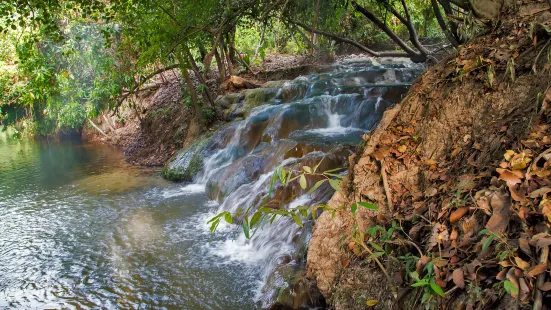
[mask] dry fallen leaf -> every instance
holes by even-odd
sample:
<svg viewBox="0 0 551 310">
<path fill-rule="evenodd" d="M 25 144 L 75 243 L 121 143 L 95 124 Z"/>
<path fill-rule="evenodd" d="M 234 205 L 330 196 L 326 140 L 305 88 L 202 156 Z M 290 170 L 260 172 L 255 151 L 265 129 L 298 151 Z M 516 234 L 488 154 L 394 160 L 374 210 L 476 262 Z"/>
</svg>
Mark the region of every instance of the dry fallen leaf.
<svg viewBox="0 0 551 310">
<path fill-rule="evenodd" d="M 452 278 L 455 285 L 461 288 L 463 288 L 465 287 L 464 274 L 462 269 L 455 269 L 452 274 Z"/>
<path fill-rule="evenodd" d="M 467 213 L 469 209 L 468 207 L 461 207 L 463 208 L 459 208 L 451 213 L 450 218 L 450 223 L 454 223 L 461 219 Z"/>
<path fill-rule="evenodd" d="M 526 275 L 531 277 L 535 277 L 540 274 L 546 271 L 547 269 L 547 265 L 545 262 L 544 264 L 540 264 L 533 267 L 529 269 L 526 273 Z"/>
<path fill-rule="evenodd" d="M 507 150 L 504 155 L 504 158 L 508 161 L 510 161 L 516 153 L 512 150 Z"/>
<path fill-rule="evenodd" d="M 518 267 L 522 269 L 522 270 L 526 270 L 526 269 L 530 268 L 530 264 L 527 262 L 523 260 L 519 257 L 515 257 L 515 262 L 517 266 Z"/>
<path fill-rule="evenodd" d="M 432 197 L 436 195 L 438 191 L 437 190 L 436 188 L 432 187 L 428 188 L 425 192 L 425 196 L 428 197 Z"/>
<path fill-rule="evenodd" d="M 511 201 L 509 195 L 502 189 L 494 194 L 491 198 L 490 204 L 493 210 L 492 215 L 486 224 L 486 228 L 495 233 L 499 234 L 505 231 L 508 225 L 510 217 L 510 213 Z"/>
<path fill-rule="evenodd" d="M 507 169 L 499 168 L 497 168 L 496 171 L 500 174 L 499 179 L 506 181 L 508 186 L 512 186 L 516 184 L 521 183 L 521 179 L 511 171 Z"/>
<path fill-rule="evenodd" d="M 372 300 L 367 300 L 366 303 L 367 306 L 372 307 L 378 304 L 378 300 L 370 299 Z"/>
<path fill-rule="evenodd" d="M 532 254 L 530 246 L 528 240 L 523 238 L 519 238 L 519 244 L 521 251 L 530 256 L 532 255 Z"/>
<path fill-rule="evenodd" d="M 551 282 L 546 282 L 544 283 L 537 288 L 541 290 L 542 291 L 547 291 L 551 290 Z"/>
<path fill-rule="evenodd" d="M 543 187 L 543 188 L 538 189 L 530 193 L 529 197 L 532 198 L 537 198 L 541 197 L 550 192 L 551 192 L 551 188 L 547 187 Z"/>
<path fill-rule="evenodd" d="M 396 149 L 401 153 L 405 153 L 407 150 L 407 146 L 405 145 L 401 145 Z"/>
<path fill-rule="evenodd" d="M 513 157 L 510 161 L 511 168 L 514 170 L 521 170 L 526 168 L 531 161 L 533 159 L 523 152 L 520 154 L 518 154 Z"/>
</svg>

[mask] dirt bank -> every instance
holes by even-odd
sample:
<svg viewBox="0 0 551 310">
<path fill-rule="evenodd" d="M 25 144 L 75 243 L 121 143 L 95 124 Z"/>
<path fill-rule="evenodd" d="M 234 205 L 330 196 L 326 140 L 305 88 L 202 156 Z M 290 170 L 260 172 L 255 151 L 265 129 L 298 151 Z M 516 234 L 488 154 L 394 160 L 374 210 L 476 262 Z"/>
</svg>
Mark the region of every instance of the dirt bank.
<svg viewBox="0 0 551 310">
<path fill-rule="evenodd" d="M 536 276 L 544 275 L 541 281 L 550 281 L 547 265 L 549 257 L 539 258 L 543 245 L 535 247 L 538 239 L 548 237 L 537 233 L 546 232 L 549 225 L 546 208 L 549 180 L 546 172 L 551 133 L 545 107 L 551 66 L 548 59 L 549 36 L 544 29 L 551 19 L 547 3 L 525 0 L 521 6 L 504 11 L 500 25 L 460 49 L 460 53 L 442 61 L 417 80 L 402 103 L 387 111 L 377 129 L 364 138 L 366 144 L 363 150 L 350 158 L 349 174 L 328 205 L 336 207 L 362 201 L 379 206 L 378 213 L 362 207 L 354 216 L 350 211 L 338 211 L 334 217 L 326 211 L 316 222 L 308 253 L 308 273 L 335 309 L 365 309 L 367 304 L 379 309 L 409 309 L 429 306 L 435 308 L 469 309 L 532 304 L 543 290 L 536 282 Z M 362 241 L 352 239 L 355 224 L 358 230 L 365 231 L 369 227 L 382 227 L 378 232 L 367 233 Z M 380 267 L 368 252 L 379 252 Z M 358 249 L 358 244 L 366 245 L 369 251 Z M 539 178 L 533 170 L 542 171 Z M 391 294 L 397 286 L 397 297 Z"/>
</svg>

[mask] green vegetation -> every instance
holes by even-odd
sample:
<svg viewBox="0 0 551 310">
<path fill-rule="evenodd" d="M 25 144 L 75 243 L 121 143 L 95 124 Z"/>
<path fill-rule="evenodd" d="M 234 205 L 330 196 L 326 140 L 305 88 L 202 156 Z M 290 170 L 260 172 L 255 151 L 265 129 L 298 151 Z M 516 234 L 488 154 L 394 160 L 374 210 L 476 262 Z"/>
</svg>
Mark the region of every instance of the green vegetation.
<svg viewBox="0 0 551 310">
<path fill-rule="evenodd" d="M 179 69 L 184 78 L 188 99 L 201 123 L 207 123 L 213 119 L 214 91 L 205 85 L 213 68 L 217 68 L 220 81 L 239 72 L 250 70 L 253 65 L 261 65 L 267 55 L 329 52 L 351 46 L 373 55 L 408 56 L 420 61 L 426 60 L 430 52 L 418 42 L 419 37 L 441 38 L 442 33 L 434 16 L 436 11 L 446 11 L 445 6 L 421 0 L 404 2 L 380 0 L 349 1 L 339 0 L 293 1 L 274 0 L 270 1 L 237 0 L 219 1 L 173 1 L 169 3 L 153 0 L 103 2 L 87 0 L 71 1 L 31 1 L 5 1 L 0 6 L 0 118 L 3 128 L 13 126 L 19 133 L 49 135 L 62 131 L 81 128 L 87 119 L 96 117 L 104 112 L 117 113 L 120 105 L 152 77 L 166 70 Z M 394 44 L 405 52 L 377 53 L 366 47 L 371 44 Z M 412 43 L 405 43 L 407 37 Z"/>
</svg>

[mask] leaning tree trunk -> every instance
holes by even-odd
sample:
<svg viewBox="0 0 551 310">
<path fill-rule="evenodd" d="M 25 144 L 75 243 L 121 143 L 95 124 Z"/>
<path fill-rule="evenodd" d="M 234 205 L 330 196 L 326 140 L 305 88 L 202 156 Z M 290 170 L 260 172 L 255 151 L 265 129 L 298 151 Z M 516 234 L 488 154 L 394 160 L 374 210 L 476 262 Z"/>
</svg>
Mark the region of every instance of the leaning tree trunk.
<svg viewBox="0 0 551 310">
<path fill-rule="evenodd" d="M 347 206 L 352 202 L 364 201 L 379 206 L 380 212 L 358 207 L 355 223 L 351 212 L 325 212 L 317 219 L 307 254 L 307 272 L 335 309 L 364 309 L 366 300 L 376 300 L 381 309 L 402 309 L 423 308 L 415 300 L 416 290 L 398 273 L 389 284 L 379 268 L 363 262 L 364 256 L 356 257 L 351 247 L 355 244 L 351 238 L 356 223 L 361 232 L 374 225 L 389 226 L 394 219 L 404 230 L 403 245 L 391 245 L 420 257 L 444 259 L 442 267 L 434 266 L 438 272 L 435 284 L 443 290 L 448 298 L 434 297 L 440 306 L 455 310 L 460 303 L 469 301 L 466 288 L 462 288 L 463 274 L 479 287 L 482 296 L 473 301 L 474 307 L 487 305 L 494 299 L 487 297 L 485 289 L 493 290 L 499 268 L 475 265 L 492 257 L 480 258 L 483 237 L 477 235 L 482 228 L 491 226 L 484 212 L 489 212 L 493 217 L 504 208 L 510 208 L 512 202 L 508 191 L 500 192 L 501 209 L 496 205 L 485 211 L 475 202 L 473 190 L 506 186 L 494 176 L 505 152 L 523 140 L 543 108 L 540 97 L 548 91 L 551 66 L 546 58 L 550 38 L 545 26 L 551 23 L 551 12 L 547 2 L 525 1 L 518 7 L 503 7 L 496 13 L 493 1 L 479 0 L 477 10 L 479 15 L 500 17 L 499 23 L 492 23 L 486 34 L 465 44 L 458 55 L 451 56 L 429 70 L 413 84 L 407 96 L 401 103 L 386 111 L 378 127 L 365 138 L 365 147 L 350 158 L 349 172 L 341 187 L 328 204 L 332 207 Z M 457 209 L 453 203 L 463 203 L 465 217 L 458 221 L 449 214 Z M 390 295 L 392 286 L 401 286 L 405 291 L 399 300 Z M 386 266 L 389 272 L 400 270 L 400 265 L 389 259 Z M 516 279 L 532 280 L 520 272 Z M 457 192 L 467 200 L 457 202 Z M 456 273 L 451 276 L 453 269 L 461 270 L 459 277 Z M 520 220 L 511 218 L 511 225 Z"/>
</svg>

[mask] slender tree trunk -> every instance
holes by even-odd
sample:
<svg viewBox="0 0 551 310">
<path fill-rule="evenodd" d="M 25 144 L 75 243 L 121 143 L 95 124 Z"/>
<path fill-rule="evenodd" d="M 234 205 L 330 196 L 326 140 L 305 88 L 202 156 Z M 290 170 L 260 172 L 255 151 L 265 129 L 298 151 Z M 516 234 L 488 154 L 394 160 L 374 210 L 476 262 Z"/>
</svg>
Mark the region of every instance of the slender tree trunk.
<svg viewBox="0 0 551 310">
<path fill-rule="evenodd" d="M 353 0 L 352 4 L 355 9 L 366 17 L 372 22 L 380 29 L 384 32 L 403 50 L 407 53 L 412 60 L 417 61 L 426 61 L 426 56 L 421 53 L 417 52 L 406 44 L 403 40 L 398 37 L 393 31 L 378 18 L 374 14 L 367 10 L 356 2 Z M 406 20 L 399 14 L 394 14 L 398 18 L 402 20 Z M 405 24 L 407 22 L 401 21 Z"/>
<path fill-rule="evenodd" d="M 259 51 L 263 44 L 264 40 L 265 32 L 266 28 L 267 20 L 265 20 L 262 25 L 261 31 L 261 35 L 258 43 L 255 50 L 254 58 L 256 59 L 258 55 Z"/>
<path fill-rule="evenodd" d="M 193 70 L 199 81 L 203 86 L 204 84 L 203 91 L 204 95 L 208 101 L 211 106 L 213 106 L 214 102 L 208 86 L 207 85 L 205 80 L 202 76 L 199 71 L 199 69 L 187 45 L 185 45 L 184 48 L 186 55 L 189 60 L 189 61 L 192 66 Z"/>
<path fill-rule="evenodd" d="M 181 50 L 179 50 L 174 54 L 176 54 L 180 67 L 181 73 L 184 78 L 185 84 L 190 96 L 191 102 L 197 119 L 202 119 L 201 112 L 201 108 L 196 91 L 191 78 L 189 74 L 188 67 L 189 67 L 188 62 L 185 61 L 183 56 Z"/>
<path fill-rule="evenodd" d="M 439 5 L 437 1 L 438 0 L 431 0 L 431 2 L 435 15 L 436 18 L 441 29 L 448 40 L 454 47 L 458 47 L 459 43 L 452 33 L 450 31 L 441 13 Z"/>
<path fill-rule="evenodd" d="M 226 60 L 227 68 L 229 75 L 235 75 L 235 71 L 233 67 L 233 64 L 231 58 L 228 44 L 222 38 L 221 47 Z"/>
<path fill-rule="evenodd" d="M 218 49 L 216 49 L 214 54 L 216 59 L 218 69 L 219 73 L 219 79 L 220 83 L 224 82 L 226 78 L 226 72 L 224 64 L 218 51 Z"/>
<path fill-rule="evenodd" d="M 320 6 L 320 0 L 317 0 L 316 2 L 316 6 L 314 19 L 313 24 L 313 29 L 317 29 L 318 27 L 319 18 Z M 317 34 L 314 32 L 312 32 L 312 41 L 313 45 L 315 45 L 317 41 Z M 313 54 L 313 47 L 310 51 L 311 54 Z"/>
</svg>

